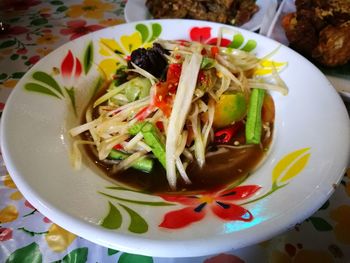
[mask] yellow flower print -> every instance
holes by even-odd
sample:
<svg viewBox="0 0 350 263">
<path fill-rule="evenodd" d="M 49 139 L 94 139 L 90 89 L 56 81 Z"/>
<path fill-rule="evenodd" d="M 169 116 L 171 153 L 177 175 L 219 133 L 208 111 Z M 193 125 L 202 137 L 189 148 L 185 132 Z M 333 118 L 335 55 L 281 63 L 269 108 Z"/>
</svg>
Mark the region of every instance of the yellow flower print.
<svg viewBox="0 0 350 263">
<path fill-rule="evenodd" d="M 99 65 L 100 69 L 102 70 L 105 75 L 107 79 L 109 79 L 114 75 L 116 71 L 119 67 L 119 65 L 115 59 L 106 59 L 102 61 L 101 62 Z"/>
<path fill-rule="evenodd" d="M 350 245 L 350 223 L 349 225 L 350 219 L 350 206 L 346 205 L 342 205 L 337 208 L 336 209 L 331 211 L 330 215 L 332 219 L 336 221 L 337 223 L 334 228 L 334 233 L 338 241 L 345 244 Z"/>
<path fill-rule="evenodd" d="M 99 24 L 106 26 L 112 26 L 121 24 L 125 22 L 124 20 L 120 19 L 114 19 L 110 18 L 108 19 L 101 20 L 100 19 Z"/>
<path fill-rule="evenodd" d="M 7 59 L 9 55 L 13 53 L 13 49 L 11 48 L 5 48 L 7 49 L 2 49 L 0 52 L 0 60 Z"/>
<path fill-rule="evenodd" d="M 266 59 L 260 60 L 259 67 L 255 70 L 254 75 L 261 76 L 268 75 L 274 72 L 274 71 L 279 72 L 286 66 L 287 66 L 287 62 L 278 62 Z"/>
<path fill-rule="evenodd" d="M 40 14 L 50 14 L 52 12 L 51 9 L 52 8 L 41 8 L 39 11 Z"/>
<path fill-rule="evenodd" d="M 51 52 L 52 52 L 53 49 L 45 47 L 41 47 L 43 48 L 37 48 L 36 51 L 37 53 L 43 56 L 45 56 Z"/>
<path fill-rule="evenodd" d="M 15 205 L 9 205 L 7 206 L 1 210 L 0 211 L 0 222 L 3 223 L 11 222 L 17 219 L 18 215 L 18 211 Z"/>
<path fill-rule="evenodd" d="M 60 37 L 55 36 L 50 33 L 45 33 L 36 40 L 36 43 L 41 45 L 44 44 L 48 44 L 50 45 L 55 43 L 59 38 Z"/>
<path fill-rule="evenodd" d="M 102 60 L 99 64 L 100 69 L 106 74 L 107 79 L 110 79 L 119 67 L 126 64 L 125 58 L 130 55 L 132 51 L 141 47 L 147 48 L 152 46 L 152 43 L 146 43 L 142 44 L 142 38 L 139 32 L 136 32 L 130 35 L 124 35 L 120 37 L 120 42 L 118 42 L 114 39 L 101 38 L 99 42 L 99 53 L 103 56 L 107 57 L 106 59 Z"/>
<path fill-rule="evenodd" d="M 101 55 L 106 56 L 110 56 L 116 53 L 114 52 L 116 51 L 122 53 L 121 51 L 122 49 L 116 40 L 112 39 L 101 38 L 99 42 L 100 49 L 99 51 Z"/>
<path fill-rule="evenodd" d="M 46 241 L 48 245 L 52 250 L 56 252 L 60 252 L 65 251 L 68 247 L 74 240 L 77 236 L 73 234 L 55 224 L 52 224 L 48 230 L 48 232 L 45 237 Z"/>
<path fill-rule="evenodd" d="M 5 187 L 6 185 L 6 187 L 15 189 L 17 188 L 15 184 L 9 174 L 8 174 L 4 176 L 3 183 Z"/>
<path fill-rule="evenodd" d="M 129 54 L 134 50 L 142 46 L 142 40 L 140 35 L 139 32 L 136 32 L 131 35 L 127 36 L 125 36 L 125 35 L 120 38 L 121 43 L 125 51 L 121 53 L 128 54 Z"/>
<path fill-rule="evenodd" d="M 23 197 L 23 195 L 18 191 L 13 192 L 9 197 L 11 200 L 17 201 L 22 199 Z"/>
<path fill-rule="evenodd" d="M 126 56 L 131 54 L 132 51 L 141 47 L 147 48 L 152 46 L 152 43 L 148 42 L 149 43 L 142 44 L 142 38 L 139 32 L 136 32 L 130 35 L 125 35 L 121 36 L 120 40 L 120 44 L 114 39 L 108 39 L 104 38 L 100 39 L 100 54 L 105 56 L 109 56 L 112 54 L 110 53 L 115 53 L 122 54 Z"/>
<path fill-rule="evenodd" d="M 8 174 L 4 176 L 3 181 L 4 186 L 8 188 L 17 189 L 16 185 L 15 184 L 9 174 Z M 18 191 L 14 191 L 16 192 L 11 193 L 9 197 L 12 200 L 17 201 L 23 198 L 23 195 Z"/>
<path fill-rule="evenodd" d="M 102 2 L 99 0 L 84 0 L 82 4 L 71 5 L 66 13 L 66 15 L 72 18 L 75 18 L 83 16 L 87 18 L 94 19 L 100 19 L 104 17 L 104 12 L 111 10 L 115 7 L 113 4 L 109 3 Z"/>
<path fill-rule="evenodd" d="M 3 86 L 7 88 L 11 88 L 15 87 L 18 81 L 18 80 L 13 79 L 9 79 L 3 82 Z"/>
</svg>

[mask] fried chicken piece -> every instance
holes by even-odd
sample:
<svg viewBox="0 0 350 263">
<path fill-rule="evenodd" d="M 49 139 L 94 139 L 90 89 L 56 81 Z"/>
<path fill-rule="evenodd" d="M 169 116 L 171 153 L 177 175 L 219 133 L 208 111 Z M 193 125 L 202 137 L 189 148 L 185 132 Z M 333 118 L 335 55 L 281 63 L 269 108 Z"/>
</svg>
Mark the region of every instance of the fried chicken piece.
<svg viewBox="0 0 350 263">
<path fill-rule="evenodd" d="M 255 0 L 248 0 L 244 1 L 237 1 L 235 2 L 239 4 L 234 8 L 231 7 L 231 16 L 230 21 L 234 20 L 234 23 L 231 23 L 237 25 L 241 25 L 245 23 L 250 20 L 254 13 L 255 14 L 259 9 L 259 7 L 255 4 Z"/>
<path fill-rule="evenodd" d="M 185 18 L 203 20 L 237 25 L 241 25 L 248 21 L 259 8 L 255 3 L 255 0 L 171 0 L 167 1 L 157 0 L 147 0 L 146 3 L 147 8 L 154 18 Z"/>
<path fill-rule="evenodd" d="M 188 12 L 187 8 L 186 8 L 188 0 L 174 0 L 170 1 L 156 0 L 147 0 L 146 3 L 147 8 L 154 18 L 185 18 Z"/>
<path fill-rule="evenodd" d="M 319 37 L 319 43 L 315 50 L 312 53 L 312 57 L 318 61 L 322 64 L 331 67 L 339 65 L 343 65 L 350 61 L 350 21 L 339 26 L 328 26 L 321 31 Z"/>
<path fill-rule="evenodd" d="M 326 66 L 337 66 L 345 64 L 350 60 L 350 46 L 347 44 L 349 40 L 350 30 L 349 26 L 350 22 L 350 1 L 346 0 L 296 0 L 295 4 L 297 9 L 296 13 L 289 14 L 283 18 L 282 25 L 292 48 L 309 58 Z"/>
</svg>

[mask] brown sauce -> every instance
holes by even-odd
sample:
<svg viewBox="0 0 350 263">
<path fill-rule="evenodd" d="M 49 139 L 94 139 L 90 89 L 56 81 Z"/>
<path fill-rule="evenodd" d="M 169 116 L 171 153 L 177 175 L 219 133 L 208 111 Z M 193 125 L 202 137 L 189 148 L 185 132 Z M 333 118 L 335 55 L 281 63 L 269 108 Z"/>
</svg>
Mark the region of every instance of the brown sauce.
<svg viewBox="0 0 350 263">
<path fill-rule="evenodd" d="M 238 180 L 250 174 L 263 159 L 272 139 L 272 135 L 263 141 L 262 144 L 249 146 L 236 149 L 230 148 L 226 148 L 219 150 L 221 146 L 210 152 L 210 156 L 207 156 L 205 165 L 201 168 L 194 162 L 190 164 L 186 171 L 190 178 L 192 184 L 186 184 L 180 177 L 177 182 L 177 192 L 184 192 L 212 191 L 221 188 Z M 116 173 L 112 172 L 113 165 L 99 160 L 91 146 L 85 146 L 86 153 L 89 158 L 104 174 L 117 183 L 128 186 L 132 188 L 147 192 L 155 193 L 168 192 L 171 190 L 167 181 L 165 171 L 158 161 L 154 161 L 155 164 L 151 173 L 142 172 L 132 168 Z"/>
</svg>

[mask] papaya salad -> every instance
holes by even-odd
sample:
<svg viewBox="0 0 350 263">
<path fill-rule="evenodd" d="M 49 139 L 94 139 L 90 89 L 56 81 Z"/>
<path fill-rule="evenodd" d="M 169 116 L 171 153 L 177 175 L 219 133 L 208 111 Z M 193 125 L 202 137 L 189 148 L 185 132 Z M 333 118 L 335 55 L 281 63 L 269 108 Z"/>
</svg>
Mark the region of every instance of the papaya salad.
<svg viewBox="0 0 350 263">
<path fill-rule="evenodd" d="M 287 95 L 287 88 L 275 69 L 268 77 L 257 76 L 253 73 L 260 67 L 261 60 L 251 53 L 236 49 L 194 42 L 162 40 L 158 38 L 149 49 L 140 48 L 133 51 L 129 57 L 125 58 L 125 66 L 119 68 L 112 79 L 106 82 L 102 91 L 98 93 L 88 107 L 81 125 L 70 130 L 70 134 L 77 138 L 73 144 L 72 159 L 75 167 L 79 168 L 82 162 L 82 156 L 78 145 L 83 145 L 94 162 L 111 176 L 126 183 L 131 179 L 131 184 L 147 190 L 166 191 L 212 188 L 204 184 L 210 184 L 216 187 L 234 180 L 235 174 L 250 174 L 270 146 L 274 121 L 274 104 L 268 90 L 275 90 Z M 162 187 L 151 187 L 161 183 L 167 185 Z"/>
</svg>

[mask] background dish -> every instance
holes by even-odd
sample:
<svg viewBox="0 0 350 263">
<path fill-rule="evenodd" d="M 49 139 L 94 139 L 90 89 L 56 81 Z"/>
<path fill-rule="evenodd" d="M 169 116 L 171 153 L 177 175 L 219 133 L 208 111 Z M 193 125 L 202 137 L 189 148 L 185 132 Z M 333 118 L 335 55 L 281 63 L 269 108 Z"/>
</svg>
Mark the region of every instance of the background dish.
<svg viewBox="0 0 350 263">
<path fill-rule="evenodd" d="M 283 0 L 278 9 L 267 31 L 266 36 L 276 40 L 281 43 L 287 46 L 290 44 L 285 34 L 285 32 L 282 26 L 282 17 L 289 13 L 295 12 L 296 8 L 293 0 Z M 342 96 L 345 100 L 350 101 L 350 62 L 345 65 L 340 67 L 339 66 L 332 69 L 328 69 L 324 68 L 321 69 L 335 88 Z"/>
<path fill-rule="evenodd" d="M 288 185 L 266 197 L 249 204 L 250 200 L 241 200 L 236 204 L 243 205 L 253 213 L 255 219 L 249 222 L 223 221 L 208 212 L 204 219 L 182 229 L 159 228 L 165 214 L 173 210 L 184 208 L 182 204 L 159 197 L 114 188 L 110 182 L 98 176 L 87 166 L 81 171 L 72 171 L 67 154 L 70 142 L 65 131 L 77 121 L 67 96 L 56 97 L 28 91 L 31 83 L 54 87 L 51 76 L 64 91 L 72 85 L 60 74 L 66 70 L 62 65 L 64 61 L 70 61 L 70 77 L 77 76 L 77 113 L 83 108 L 82 102 L 96 83 L 91 80 L 97 80 L 95 64 L 102 64 L 106 73 L 115 54 L 103 48 L 102 43 L 112 45 L 120 42 L 126 51 L 130 44 L 142 44 L 142 34 L 134 28 L 147 28 L 151 39 L 153 34 L 151 28 L 161 28 L 160 37 L 167 39 L 188 39 L 190 30 L 210 27 L 212 36 L 216 36 L 220 24 L 189 20 L 153 20 L 122 25 L 102 30 L 70 42 L 58 49 L 34 66 L 23 78 L 11 94 L 2 117 L 1 138 L 2 152 L 9 171 L 18 187 L 27 199 L 45 215 L 64 228 L 85 238 L 105 246 L 133 253 L 167 257 L 194 256 L 214 253 L 245 246 L 264 240 L 292 226 L 317 210 L 331 194 L 343 174 L 349 158 L 349 136 L 338 136 L 338 134 L 349 134 L 349 119 L 341 99 L 318 69 L 301 56 L 282 45 L 273 57 L 275 61 L 288 62 L 288 66 L 281 72 L 281 76 L 286 82 L 291 92 L 287 97 L 273 93 L 276 104 L 276 135 L 270 156 L 260 168 L 246 181 L 244 185 L 258 185 L 262 188 L 251 199 L 260 198 L 270 191 L 272 183 Z M 226 26 L 231 29 L 224 37 L 232 39 L 231 33 L 241 32 L 245 42 L 252 40 L 258 44 L 254 51 L 260 58 L 276 49 L 279 43 L 247 31 Z M 107 224 L 109 218 L 118 218 L 121 223 L 119 227 Z M 78 62 L 82 64 L 82 71 L 77 75 Z M 123 212 L 119 218 L 113 207 Z M 101 223 L 105 226 L 115 229 L 101 228 Z M 332 141 L 324 139 L 332 137 Z"/>
<path fill-rule="evenodd" d="M 145 5 L 145 0 L 130 0 L 126 2 L 125 11 L 125 20 L 128 22 L 132 22 L 144 20 L 148 19 L 152 19 L 152 17 L 149 13 L 147 8 Z M 257 31 L 261 26 L 266 13 L 271 5 L 277 6 L 276 0 L 257 0 L 256 3 L 260 8 L 258 12 L 253 16 L 251 20 L 239 27 L 250 31 Z"/>
</svg>

